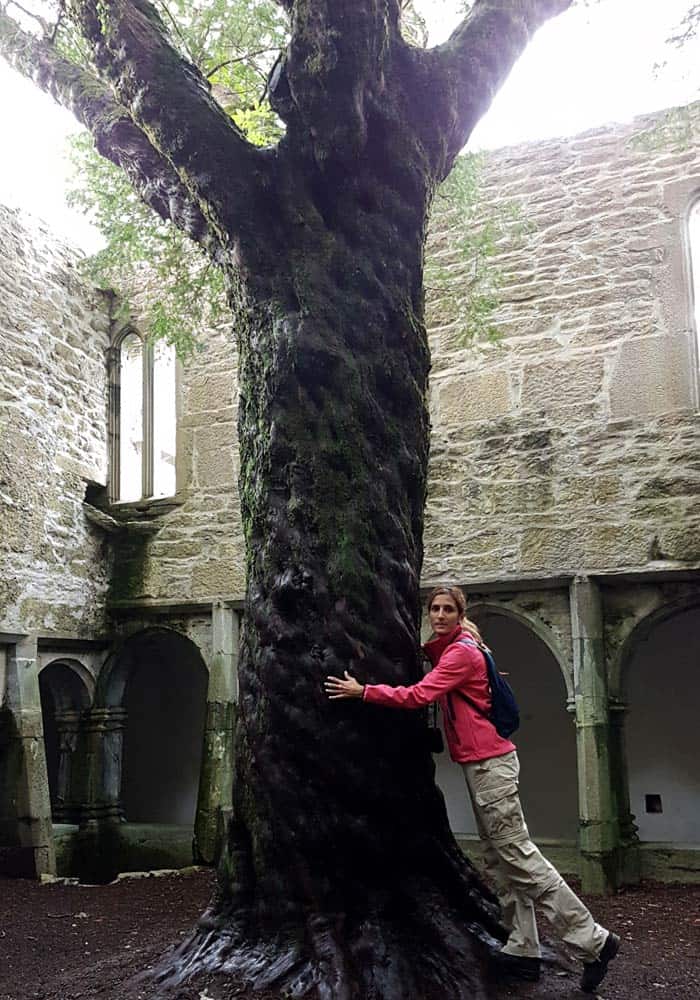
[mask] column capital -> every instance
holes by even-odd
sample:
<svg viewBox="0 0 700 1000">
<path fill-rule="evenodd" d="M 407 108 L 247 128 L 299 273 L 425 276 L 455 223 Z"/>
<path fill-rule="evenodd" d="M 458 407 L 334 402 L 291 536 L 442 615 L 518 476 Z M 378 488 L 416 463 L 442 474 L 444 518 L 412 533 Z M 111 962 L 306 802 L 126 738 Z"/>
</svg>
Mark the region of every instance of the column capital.
<svg viewBox="0 0 700 1000">
<path fill-rule="evenodd" d="M 59 710 L 55 714 L 55 719 L 56 725 L 59 729 L 64 728 L 78 728 L 83 717 L 83 711 L 74 709 Z"/>
<path fill-rule="evenodd" d="M 127 717 L 127 710 L 120 706 L 106 706 L 93 708 L 86 714 L 87 729 L 108 728 L 123 728 Z"/>
</svg>

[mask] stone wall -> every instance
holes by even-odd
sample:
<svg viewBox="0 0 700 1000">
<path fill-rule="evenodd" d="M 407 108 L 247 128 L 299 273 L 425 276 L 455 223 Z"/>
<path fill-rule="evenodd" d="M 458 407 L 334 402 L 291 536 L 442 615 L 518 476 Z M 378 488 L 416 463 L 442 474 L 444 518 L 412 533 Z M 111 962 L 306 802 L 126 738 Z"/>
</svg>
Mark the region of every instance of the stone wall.
<svg viewBox="0 0 700 1000">
<path fill-rule="evenodd" d="M 691 197 L 700 187 L 700 155 L 696 149 L 643 148 L 634 141 L 659 115 L 573 137 L 502 150 L 488 157 L 482 181 L 484 217 L 512 202 L 519 207 L 518 238 L 503 238 L 493 265 L 502 274 L 502 301 L 493 318 L 501 338 L 494 344 L 463 346 L 453 296 L 428 302 L 433 360 L 431 402 L 433 427 L 424 583 L 452 577 L 470 585 L 596 573 L 689 567 L 700 565 L 700 477 L 695 366 L 684 223 Z M 108 309 L 78 281 L 70 254 L 46 250 L 48 237 L 22 231 L 13 213 L 3 212 L 1 385 L 5 412 L 3 544 L 9 569 L 3 576 L 3 605 L 15 623 L 45 620 L 50 628 L 67 629 L 101 621 L 106 567 L 101 536 L 84 519 L 80 508 L 86 480 L 105 482 L 106 389 L 102 356 L 108 344 Z M 111 597 L 116 603 L 240 600 L 244 584 L 244 558 L 237 493 L 236 354 L 230 330 L 209 331 L 203 347 L 180 371 L 177 504 L 155 515 L 156 533 L 119 536 Z M 460 221 L 436 225 L 431 253 L 444 253 Z"/>
<path fill-rule="evenodd" d="M 493 318 L 501 339 L 474 348 L 461 346 L 455 294 L 429 303 L 433 369 L 431 375 L 432 452 L 426 530 L 425 583 L 449 577 L 467 583 L 700 565 L 700 429 L 695 392 L 697 358 L 693 329 L 685 225 L 689 205 L 700 190 L 699 146 L 670 148 L 661 134 L 651 150 L 638 141 L 662 116 L 648 116 L 629 125 L 598 129 L 572 138 L 520 146 L 489 155 L 482 179 L 484 217 L 511 201 L 518 206 L 517 238 L 502 240 L 493 265 L 502 275 L 502 301 Z M 432 251 L 450 260 L 449 248 L 460 223 L 436 224 Z M 696 128 L 700 122 L 700 104 L 690 110 Z"/>
<path fill-rule="evenodd" d="M 111 596 L 113 606 L 131 606 L 134 601 L 179 602 L 205 602 L 242 599 L 244 590 L 245 560 L 238 494 L 239 453 L 236 426 L 237 392 L 237 357 L 231 327 L 203 332 L 200 350 L 178 368 L 179 400 L 176 467 L 177 493 L 174 505 L 166 503 L 167 512 L 158 517 L 158 505 L 154 505 L 154 526 L 159 525 L 155 535 L 130 534 L 121 538 L 116 551 L 116 565 Z"/>
<path fill-rule="evenodd" d="M 84 637 L 103 631 L 107 582 L 107 553 L 101 532 L 86 521 L 82 507 L 87 482 L 105 483 L 107 464 L 107 396 L 105 355 L 109 344 L 109 300 L 89 287 L 77 274 L 75 252 L 59 245 L 41 224 L 19 218 L 16 212 L 0 207 L 0 567 L 0 631 L 62 633 Z"/>
<path fill-rule="evenodd" d="M 694 148 L 647 148 L 636 140 L 662 118 L 657 115 L 559 140 L 524 145 L 488 155 L 482 178 L 483 218 L 516 204 L 515 238 L 503 237 L 492 265 L 502 277 L 501 302 L 492 319 L 499 333 L 498 342 L 464 346 L 455 304 L 463 281 L 457 260 L 449 297 L 428 299 L 433 361 L 431 380 L 432 451 L 425 539 L 424 585 L 447 578 L 470 584 L 700 566 L 700 427 L 696 414 L 696 355 L 690 301 L 685 219 L 693 194 L 700 189 L 700 153 Z M 204 350 L 181 371 L 181 407 L 178 452 L 179 507 L 165 516 L 155 537 L 138 537 L 125 547 L 114 596 L 120 601 L 241 599 L 244 583 L 242 536 L 236 491 L 238 459 L 235 424 L 236 354 L 230 332 L 221 329 L 204 337 Z M 436 223 L 430 253 L 447 256 L 462 223 L 454 219 Z M 690 111 L 700 121 L 700 105 Z"/>
</svg>

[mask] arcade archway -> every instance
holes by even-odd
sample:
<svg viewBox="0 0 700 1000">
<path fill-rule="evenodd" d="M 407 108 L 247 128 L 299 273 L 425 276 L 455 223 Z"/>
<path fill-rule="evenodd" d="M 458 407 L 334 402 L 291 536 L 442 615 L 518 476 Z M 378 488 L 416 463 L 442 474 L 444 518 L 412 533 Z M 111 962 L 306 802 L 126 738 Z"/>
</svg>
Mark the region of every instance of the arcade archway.
<svg viewBox="0 0 700 1000">
<path fill-rule="evenodd" d="M 56 660 L 44 666 L 39 675 L 39 684 L 48 779 L 53 821 L 60 823 L 75 823 L 79 822 L 84 774 L 85 737 L 83 725 L 85 714 L 91 703 L 93 685 L 91 676 L 81 663 L 69 660 Z"/>
<path fill-rule="evenodd" d="M 533 837 L 575 841 L 578 828 L 578 801 L 575 727 L 571 713 L 567 711 L 567 690 L 561 667 L 553 652 L 528 624 L 505 609 L 490 604 L 474 610 L 473 615 L 494 655 L 499 669 L 506 674 L 516 694 L 521 711 L 521 726 L 514 737 L 521 764 L 521 797 L 526 818 Z M 437 762 L 437 779 L 445 795 L 452 827 L 456 834 L 475 834 L 476 830 L 461 771 L 444 753 Z"/>
<path fill-rule="evenodd" d="M 630 807 L 641 841 L 686 844 L 700 844 L 700 768 L 697 745 L 697 706 L 700 699 L 700 607 L 678 610 L 662 609 L 649 620 L 642 621 L 630 636 L 623 677 L 624 697 L 627 706 L 626 741 Z"/>
</svg>

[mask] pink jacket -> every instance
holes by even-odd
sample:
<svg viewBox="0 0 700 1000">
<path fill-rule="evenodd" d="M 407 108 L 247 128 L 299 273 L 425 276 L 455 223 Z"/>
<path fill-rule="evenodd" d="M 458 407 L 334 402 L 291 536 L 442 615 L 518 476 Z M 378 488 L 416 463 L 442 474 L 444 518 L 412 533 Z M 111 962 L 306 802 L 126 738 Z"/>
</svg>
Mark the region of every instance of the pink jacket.
<svg viewBox="0 0 700 1000">
<path fill-rule="evenodd" d="M 490 696 L 485 659 L 478 648 L 456 642 L 462 636 L 474 638 L 459 625 L 450 635 L 436 638 L 425 644 L 423 648 L 434 667 L 420 682 L 410 686 L 366 685 L 363 696 L 366 702 L 399 708 L 419 708 L 437 700 L 441 707 L 449 752 L 454 761 L 464 763 L 503 755 L 514 750 L 516 746 L 512 742 L 499 736 L 489 719 L 475 710 L 465 699 L 451 692 L 462 691 L 478 706 L 486 712 L 490 711 Z"/>
</svg>

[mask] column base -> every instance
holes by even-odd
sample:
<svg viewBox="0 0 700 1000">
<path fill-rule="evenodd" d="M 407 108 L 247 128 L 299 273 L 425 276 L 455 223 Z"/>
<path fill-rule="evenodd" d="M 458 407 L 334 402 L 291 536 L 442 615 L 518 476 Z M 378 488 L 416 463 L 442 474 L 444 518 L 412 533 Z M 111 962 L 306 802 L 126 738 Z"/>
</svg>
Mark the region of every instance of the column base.
<svg viewBox="0 0 700 1000">
<path fill-rule="evenodd" d="M 617 850 L 603 853 L 595 853 L 581 852 L 580 859 L 580 869 L 581 887 L 583 892 L 595 895 L 607 895 L 615 892 L 619 885 L 619 859 Z"/>
</svg>

